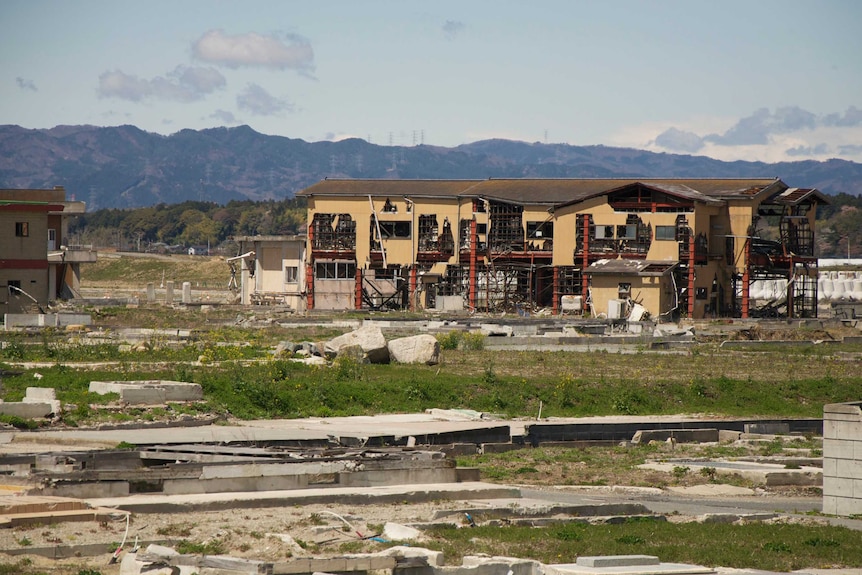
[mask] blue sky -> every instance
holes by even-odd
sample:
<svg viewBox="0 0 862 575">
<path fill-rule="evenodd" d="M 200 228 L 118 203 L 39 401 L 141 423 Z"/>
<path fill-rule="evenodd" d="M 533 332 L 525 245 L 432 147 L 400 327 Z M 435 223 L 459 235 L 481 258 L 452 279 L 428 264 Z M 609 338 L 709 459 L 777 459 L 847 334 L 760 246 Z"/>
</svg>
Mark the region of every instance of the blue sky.
<svg viewBox="0 0 862 575">
<path fill-rule="evenodd" d="M 247 124 L 259 132 L 313 141 L 361 137 L 377 144 L 454 146 L 492 137 L 580 145 L 599 144 L 736 159 L 769 161 L 840 158 L 862 162 L 862 2 L 855 0 L 685 0 L 675 1 L 481 0 L 435 1 L 281 0 L 268 1 L 171 0 L 4 0 L 0 5 L 0 123 L 40 129 L 62 124 L 131 125 L 166 135 L 180 130 Z"/>
</svg>

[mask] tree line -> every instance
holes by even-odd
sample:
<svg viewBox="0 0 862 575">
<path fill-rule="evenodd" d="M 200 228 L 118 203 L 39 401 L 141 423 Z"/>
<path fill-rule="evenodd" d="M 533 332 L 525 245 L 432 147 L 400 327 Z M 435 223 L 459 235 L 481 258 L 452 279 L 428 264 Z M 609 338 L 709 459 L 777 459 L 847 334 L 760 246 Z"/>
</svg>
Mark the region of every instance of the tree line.
<svg viewBox="0 0 862 575">
<path fill-rule="evenodd" d="M 224 205 L 213 202 L 189 201 L 176 204 L 163 204 L 133 209 L 103 209 L 77 216 L 70 225 L 69 233 L 75 243 L 122 250 L 145 251 L 166 250 L 170 247 L 185 249 L 192 246 L 209 246 L 215 254 L 230 244 L 233 236 L 256 235 L 291 235 L 304 232 L 306 227 L 306 202 L 304 198 L 292 198 L 287 200 L 258 202 L 252 201 L 231 201 Z M 817 244 L 819 257 L 846 257 L 849 244 L 852 257 L 862 257 L 862 197 L 842 193 L 830 197 L 832 204 L 819 206 L 817 216 Z"/>
<path fill-rule="evenodd" d="M 104 209 L 80 215 L 71 222 L 69 230 L 73 243 L 129 251 L 158 251 L 195 246 L 208 246 L 217 253 L 236 236 L 255 235 L 291 235 L 305 232 L 306 201 L 297 197 L 288 200 L 259 202 L 251 201 L 231 201 L 223 205 L 212 202 L 188 201 L 176 204 L 163 204 L 133 209 Z"/>
</svg>

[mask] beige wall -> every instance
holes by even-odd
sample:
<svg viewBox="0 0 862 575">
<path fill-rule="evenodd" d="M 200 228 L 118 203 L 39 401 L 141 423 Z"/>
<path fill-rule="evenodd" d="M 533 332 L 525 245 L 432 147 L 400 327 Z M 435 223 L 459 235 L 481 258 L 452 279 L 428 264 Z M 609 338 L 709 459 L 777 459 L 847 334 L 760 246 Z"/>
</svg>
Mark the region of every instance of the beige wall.
<svg viewBox="0 0 862 575">
<path fill-rule="evenodd" d="M 671 311 L 677 302 L 673 292 L 673 284 L 669 275 L 643 277 L 635 275 L 616 275 L 592 274 L 591 279 L 590 293 L 596 314 L 602 313 L 607 314 L 610 300 L 619 298 L 619 283 L 631 283 L 631 299 L 645 307 L 653 318 Z"/>
<path fill-rule="evenodd" d="M 247 304 L 252 303 L 252 295 L 276 298 L 293 309 L 304 310 L 306 306 L 306 299 L 304 295 L 306 269 L 304 259 L 305 241 L 297 239 L 287 239 L 283 240 L 246 240 L 240 242 L 240 251 L 244 253 L 250 251 L 255 251 L 255 273 L 253 277 L 248 273 L 247 265 L 250 260 L 243 260 L 241 276 L 242 303 Z M 297 282 L 287 282 L 286 268 L 296 267 Z"/>
</svg>

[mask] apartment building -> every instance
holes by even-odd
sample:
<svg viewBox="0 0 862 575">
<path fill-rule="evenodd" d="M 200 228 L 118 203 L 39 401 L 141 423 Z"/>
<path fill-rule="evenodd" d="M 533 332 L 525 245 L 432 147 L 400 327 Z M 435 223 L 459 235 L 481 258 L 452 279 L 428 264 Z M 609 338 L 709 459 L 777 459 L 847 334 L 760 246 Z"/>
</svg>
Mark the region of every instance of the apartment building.
<svg viewBox="0 0 862 575">
<path fill-rule="evenodd" d="M 793 188 L 776 178 L 732 179 L 640 179 L 353 180 L 326 179 L 298 193 L 308 201 L 308 235 L 305 255 L 307 307 L 311 309 L 456 309 L 529 313 L 537 308 L 615 318 L 630 317 L 631 312 L 659 319 L 769 316 L 810 317 L 817 314 L 817 261 L 814 251 L 815 206 L 829 201 L 819 190 Z M 749 298 L 751 285 L 759 279 L 785 279 L 787 290 L 767 300 Z"/>
</svg>

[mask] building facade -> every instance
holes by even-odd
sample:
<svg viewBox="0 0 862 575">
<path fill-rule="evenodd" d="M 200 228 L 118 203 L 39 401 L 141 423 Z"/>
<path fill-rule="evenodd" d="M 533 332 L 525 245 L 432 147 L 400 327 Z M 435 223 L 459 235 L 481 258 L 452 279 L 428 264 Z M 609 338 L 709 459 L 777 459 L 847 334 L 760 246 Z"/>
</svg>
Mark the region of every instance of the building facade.
<svg viewBox="0 0 862 575">
<path fill-rule="evenodd" d="M 240 256 L 228 259 L 232 274 L 230 287 L 239 291 L 240 302 L 245 305 L 282 305 L 298 311 L 304 311 L 306 304 L 305 280 L 306 266 L 305 260 L 306 240 L 305 236 L 242 236 L 233 238 L 239 245 Z"/>
<path fill-rule="evenodd" d="M 21 313 L 45 306 L 51 301 L 74 296 L 80 285 L 80 264 L 96 261 L 97 253 L 89 246 L 71 245 L 67 238 L 69 218 L 85 212 L 85 202 L 67 201 L 64 187 L 49 189 L 0 189 L 0 313 Z"/>
<path fill-rule="evenodd" d="M 305 256 L 308 309 L 421 308 L 508 311 L 540 308 L 618 317 L 637 309 L 654 318 L 748 317 L 752 315 L 815 316 L 817 311 L 817 262 L 814 252 L 814 221 L 817 204 L 829 202 L 818 190 L 791 188 L 778 179 L 501 179 L 475 180 L 326 180 L 298 193 L 308 201 L 308 243 Z M 752 283 L 768 279 L 785 280 L 786 289 L 768 302 L 750 298 Z"/>
</svg>

